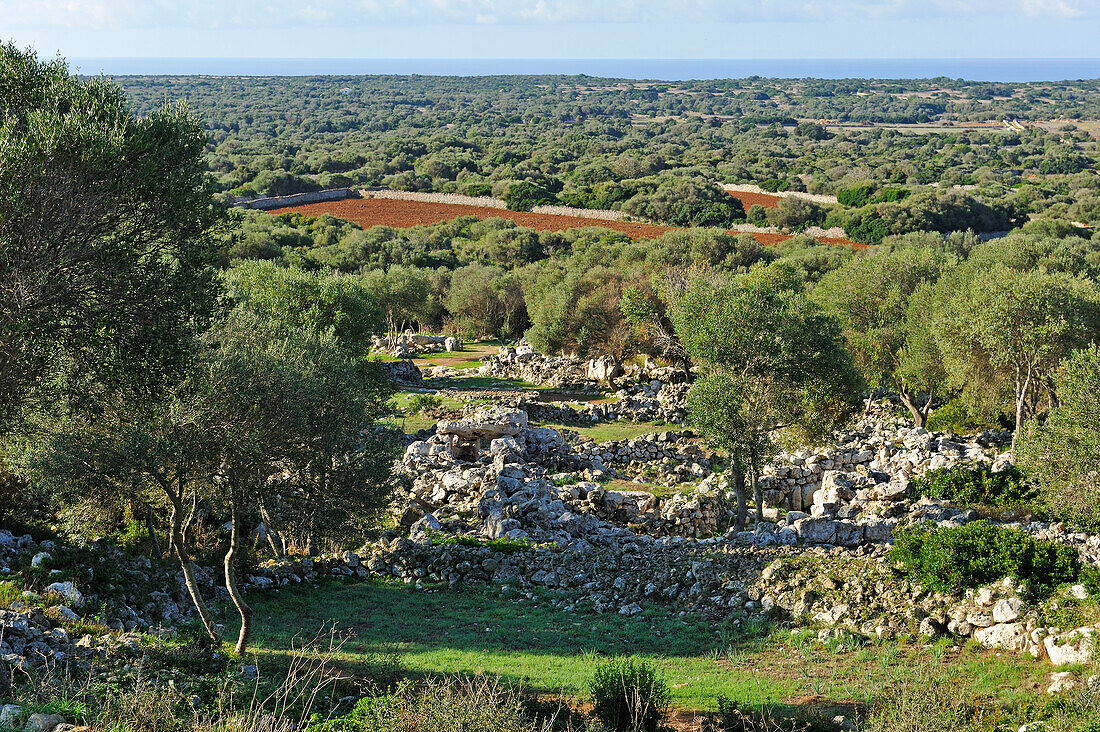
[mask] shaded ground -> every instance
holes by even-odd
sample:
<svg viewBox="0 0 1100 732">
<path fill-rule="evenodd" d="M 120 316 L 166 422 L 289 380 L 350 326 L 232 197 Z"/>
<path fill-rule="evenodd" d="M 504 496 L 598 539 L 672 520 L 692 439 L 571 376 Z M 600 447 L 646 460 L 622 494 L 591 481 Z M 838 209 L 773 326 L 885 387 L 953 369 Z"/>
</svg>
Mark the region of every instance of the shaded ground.
<svg viewBox="0 0 1100 732">
<path fill-rule="evenodd" d="M 414 675 L 445 673 L 490 673 L 542 693 L 562 693 L 581 702 L 595 663 L 601 657 L 635 654 L 653 659 L 672 686 L 673 704 L 689 720 L 690 712 L 714 709 L 719 694 L 753 706 L 766 705 L 789 711 L 806 706 L 847 707 L 872 703 L 888 686 L 931 675 L 975 679 L 978 691 L 1009 703 L 1042 696 L 1048 667 L 1022 654 L 993 652 L 970 646 L 954 646 L 946 639 L 932 646 L 903 640 L 859 648 L 822 646 L 813 631 L 774 630 L 758 625 L 744 630 L 652 603 L 640 615 L 597 614 L 578 603 L 575 612 L 553 607 L 546 593 L 527 598 L 515 590 L 471 586 L 422 591 L 402 584 L 328 582 L 316 587 L 286 588 L 249 597 L 256 612 L 255 645 L 261 665 L 278 666 L 294 643 L 334 620 L 346 638 L 338 660 L 351 676 L 368 676 L 378 663 L 379 654 L 395 653 L 406 671 Z"/>
</svg>

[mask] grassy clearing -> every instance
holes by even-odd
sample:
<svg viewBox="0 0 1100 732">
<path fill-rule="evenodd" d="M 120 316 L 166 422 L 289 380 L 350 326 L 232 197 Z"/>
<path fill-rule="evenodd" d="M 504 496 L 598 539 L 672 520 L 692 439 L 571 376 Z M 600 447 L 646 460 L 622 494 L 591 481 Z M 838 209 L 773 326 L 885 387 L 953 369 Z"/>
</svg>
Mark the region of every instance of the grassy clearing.
<svg viewBox="0 0 1100 732">
<path fill-rule="evenodd" d="M 560 430 L 571 430 L 600 443 L 615 440 L 624 440 L 631 439 L 648 434 L 677 431 L 683 431 L 683 427 L 673 424 L 638 423 L 621 421 L 599 423 L 587 426 L 582 426 L 553 423 L 543 423 L 538 426 L 549 427 Z"/>
<path fill-rule="evenodd" d="M 541 390 L 549 388 L 540 386 L 521 380 L 513 380 L 484 376 L 466 376 L 464 377 L 440 378 L 432 380 L 432 384 L 439 387 L 459 390 L 468 389 L 497 389 L 520 390 Z"/>
<path fill-rule="evenodd" d="M 459 351 L 451 352 L 440 352 L 413 356 L 412 359 L 420 368 L 425 369 L 437 366 L 447 366 L 458 369 L 473 368 L 480 366 L 484 358 L 497 353 L 503 342 L 498 340 L 491 340 L 462 344 Z M 381 362 L 394 362 L 404 360 L 387 355 L 376 354 L 374 358 Z"/>
<path fill-rule="evenodd" d="M 513 592 L 474 587 L 422 591 L 403 585 L 370 583 L 342 584 L 333 582 L 314 589 L 287 589 L 253 597 L 256 619 L 255 644 L 261 664 L 279 666 L 297 637 L 308 636 L 331 620 L 355 635 L 345 643 L 338 657 L 350 675 L 370 675 L 380 654 L 395 653 L 410 674 L 424 676 L 448 673 L 497 675 L 537 691 L 581 697 L 597 658 L 632 654 L 653 659 L 672 687 L 674 708 L 700 711 L 714 709 L 719 694 L 746 704 L 793 708 L 809 700 L 841 706 L 872 703 L 886 685 L 910 682 L 923 666 L 940 664 L 962 678 L 973 679 L 977 691 L 1008 704 L 1042 697 L 1047 667 L 1022 654 L 999 654 L 971 646 L 953 646 L 945 640 L 931 646 L 897 641 L 861 648 L 821 646 L 812 630 L 794 634 L 787 630 L 745 632 L 723 622 L 713 623 L 691 613 L 682 618 L 660 606 L 648 606 L 642 614 L 630 618 L 578 609 L 575 613 L 552 607 L 544 595 L 531 602 Z"/>
</svg>

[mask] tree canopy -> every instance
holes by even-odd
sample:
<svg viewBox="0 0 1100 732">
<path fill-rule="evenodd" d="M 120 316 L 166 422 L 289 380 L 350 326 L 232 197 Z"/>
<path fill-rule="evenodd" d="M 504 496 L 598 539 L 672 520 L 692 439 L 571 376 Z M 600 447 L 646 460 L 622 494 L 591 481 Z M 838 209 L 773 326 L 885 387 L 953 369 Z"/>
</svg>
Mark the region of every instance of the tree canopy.
<svg viewBox="0 0 1100 732">
<path fill-rule="evenodd" d="M 187 360 L 190 340 L 210 323 L 216 311 L 217 288 L 214 282 L 215 231 L 222 217 L 211 198 L 204 157 L 206 132 L 182 103 L 167 103 L 136 117 L 119 88 L 103 79 L 81 81 L 69 75 L 62 60 L 45 63 L 9 44 L 0 46 L 0 375 L 0 431 L 9 426 L 22 407 L 70 396 L 75 407 L 107 386 L 143 394 L 163 387 Z"/>
</svg>

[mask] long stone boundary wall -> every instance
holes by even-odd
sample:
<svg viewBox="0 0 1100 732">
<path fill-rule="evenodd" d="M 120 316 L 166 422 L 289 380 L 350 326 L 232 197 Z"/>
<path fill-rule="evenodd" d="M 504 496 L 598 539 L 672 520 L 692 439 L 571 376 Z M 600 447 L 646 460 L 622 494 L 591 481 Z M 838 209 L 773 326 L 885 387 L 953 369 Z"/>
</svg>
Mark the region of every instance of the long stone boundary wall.
<svg viewBox="0 0 1100 732">
<path fill-rule="evenodd" d="M 267 210 L 289 206 L 337 200 L 343 200 L 357 195 L 356 190 L 349 188 L 333 189 L 274 197 L 257 198 L 253 199 L 241 198 L 235 200 L 234 205 L 243 208 L 262 210 Z"/>
<path fill-rule="evenodd" d="M 768 191 L 754 184 L 728 184 L 722 184 L 722 189 L 728 193 L 735 193 L 739 192 L 760 194 L 777 197 L 795 197 L 818 203 L 827 204 L 837 204 L 837 196 L 829 194 L 814 194 L 806 192 L 790 191 Z"/>
</svg>

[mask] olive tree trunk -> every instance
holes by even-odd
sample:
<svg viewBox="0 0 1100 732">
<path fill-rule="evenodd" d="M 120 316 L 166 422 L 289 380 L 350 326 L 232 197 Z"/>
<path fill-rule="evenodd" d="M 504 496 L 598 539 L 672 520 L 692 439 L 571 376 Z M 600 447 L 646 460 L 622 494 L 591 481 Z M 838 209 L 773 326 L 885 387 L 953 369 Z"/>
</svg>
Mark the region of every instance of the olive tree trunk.
<svg viewBox="0 0 1100 732">
<path fill-rule="evenodd" d="M 757 526 L 763 522 L 763 511 L 764 505 L 763 490 L 758 477 L 758 472 L 755 468 L 750 471 L 750 480 L 754 498 L 755 510 L 755 519 Z"/>
<path fill-rule="evenodd" d="M 180 564 L 186 587 L 206 632 L 216 642 L 221 642 L 221 635 L 203 598 L 196 578 L 194 565 L 189 555 L 182 525 L 182 490 L 178 492 L 165 482 L 160 483 L 172 506 L 169 530 L 171 544 L 175 550 L 175 555 Z"/>
<path fill-rule="evenodd" d="M 240 521 L 237 509 L 235 505 L 231 508 L 231 535 L 229 547 L 224 557 L 224 565 L 225 586 L 236 609 L 241 619 L 241 626 L 234 652 L 239 655 L 244 653 L 252 631 L 253 617 L 253 611 L 245 602 L 237 584 L 236 575 L 233 564 L 240 541 Z"/>
<path fill-rule="evenodd" d="M 163 553 L 156 531 L 153 514 L 153 509 L 151 505 L 146 505 L 146 511 L 145 522 L 152 546 L 152 552 L 155 559 L 159 560 L 163 558 Z"/>
<path fill-rule="evenodd" d="M 735 460 L 731 466 L 734 482 L 734 489 L 737 505 L 737 512 L 735 524 L 735 529 L 740 532 L 745 530 L 747 523 L 746 477 L 745 472 Z"/>
<path fill-rule="evenodd" d="M 1033 372 L 1032 365 L 1028 364 L 1025 374 L 1019 364 L 1016 368 L 1015 391 L 1016 408 L 1015 413 L 1015 426 L 1012 439 L 1012 450 L 1015 455 L 1018 440 L 1026 414 L 1025 408 L 1027 396 L 1031 387 Z"/>
<path fill-rule="evenodd" d="M 933 396 L 930 392 L 928 398 L 923 406 L 918 403 L 916 394 L 910 391 L 903 382 L 899 387 L 899 396 L 902 402 L 908 409 L 913 419 L 915 428 L 925 428 L 932 405 Z"/>
</svg>

